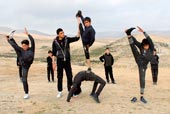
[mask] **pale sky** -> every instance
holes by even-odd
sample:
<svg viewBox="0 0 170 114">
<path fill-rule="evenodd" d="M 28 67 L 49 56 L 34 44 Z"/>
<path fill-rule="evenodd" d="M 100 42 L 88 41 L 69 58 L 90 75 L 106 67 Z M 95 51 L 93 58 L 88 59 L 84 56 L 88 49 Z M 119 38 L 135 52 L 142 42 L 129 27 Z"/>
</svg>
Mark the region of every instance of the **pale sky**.
<svg viewBox="0 0 170 114">
<path fill-rule="evenodd" d="M 64 29 L 65 33 L 70 34 L 76 34 L 77 30 L 77 22 L 75 16 L 78 9 L 82 10 L 84 17 L 88 16 L 91 17 L 93 26 L 97 32 L 114 31 L 121 31 L 132 26 L 138 25 L 148 30 L 170 30 L 170 15 L 170 6 L 169 8 L 170 0 L 0 0 L 0 26 L 10 27 L 14 29 L 21 29 L 25 27 L 25 26 L 29 29 L 34 29 L 46 33 L 51 34 L 55 34 L 56 29 L 60 27 Z"/>
</svg>

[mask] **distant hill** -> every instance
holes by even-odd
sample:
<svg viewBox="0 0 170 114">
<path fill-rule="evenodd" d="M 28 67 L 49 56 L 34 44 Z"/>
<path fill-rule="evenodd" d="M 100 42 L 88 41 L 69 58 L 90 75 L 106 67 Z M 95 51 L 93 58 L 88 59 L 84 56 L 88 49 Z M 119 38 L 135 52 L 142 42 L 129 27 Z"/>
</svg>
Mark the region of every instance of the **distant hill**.
<svg viewBox="0 0 170 114">
<path fill-rule="evenodd" d="M 113 31 L 97 32 L 96 30 L 96 37 L 97 39 L 101 39 L 106 38 L 104 39 L 108 38 L 106 39 L 115 38 L 113 39 L 121 38 L 127 35 L 123 32 L 125 31 Z M 166 38 L 170 38 L 170 31 L 157 31 L 151 30 L 153 31 L 147 31 L 147 33 L 151 34 L 149 35 L 154 35 Z M 33 34 L 44 36 L 56 36 L 53 34 L 51 35 L 51 34 L 40 32 L 42 31 L 34 30 L 29 30 L 30 33 Z M 11 30 L 15 30 L 13 28 L 0 26 L 0 33 L 4 33 L 8 34 Z M 22 29 L 18 29 L 17 28 L 16 33 L 22 33 L 23 31 Z M 74 36 L 76 35 L 72 35 L 68 33 L 68 36 Z M 138 34 L 138 32 L 134 32 L 134 34 Z"/>
</svg>

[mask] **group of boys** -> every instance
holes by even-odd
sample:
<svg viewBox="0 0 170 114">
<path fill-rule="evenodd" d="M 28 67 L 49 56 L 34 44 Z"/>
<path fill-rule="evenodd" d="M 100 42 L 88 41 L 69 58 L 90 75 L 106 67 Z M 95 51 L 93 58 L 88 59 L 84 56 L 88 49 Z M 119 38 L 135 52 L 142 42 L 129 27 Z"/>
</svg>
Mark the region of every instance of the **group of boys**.
<svg viewBox="0 0 170 114">
<path fill-rule="evenodd" d="M 106 83 L 101 77 L 92 72 L 90 58 L 89 49 L 93 44 L 95 40 L 95 31 L 92 26 L 90 17 L 86 17 L 84 18 L 81 11 L 78 11 L 76 15 L 77 19 L 78 27 L 78 31 L 76 37 L 69 37 L 65 35 L 63 29 L 60 28 L 56 30 L 57 35 L 52 44 L 52 51 L 48 51 L 49 56 L 47 58 L 47 75 L 49 83 L 50 81 L 50 72 L 52 75 L 52 80 L 54 83 L 54 73 L 55 65 L 57 65 L 57 83 L 58 93 L 57 97 L 61 97 L 63 88 L 62 84 L 63 80 L 63 70 L 65 70 L 67 78 L 67 84 L 68 94 L 67 101 L 70 102 L 71 97 L 79 95 L 81 92 L 81 81 L 94 81 L 93 89 L 90 95 L 97 103 L 100 103 L 99 96 L 104 87 Z M 152 75 L 153 79 L 153 83 L 155 84 L 157 83 L 158 67 L 158 62 L 159 57 L 156 55 L 156 51 L 153 43 L 151 39 L 141 27 L 137 27 L 145 36 L 146 38 L 142 40 L 142 43 L 138 42 L 135 37 L 130 34 L 135 28 L 126 29 L 125 33 L 127 34 L 130 46 L 139 70 L 140 90 L 141 95 L 140 100 L 145 103 L 147 103 L 144 97 L 145 79 L 145 75 L 148 63 L 151 62 Z M 7 40 L 16 52 L 17 56 L 17 64 L 19 67 L 20 74 L 20 78 L 23 84 L 24 90 L 25 92 L 24 99 L 28 99 L 30 97 L 28 93 L 29 93 L 29 89 L 27 80 L 28 74 L 29 69 L 34 59 L 35 47 L 35 43 L 33 38 L 28 32 L 26 28 L 24 33 L 30 38 L 31 44 L 31 48 L 29 45 L 29 41 L 24 39 L 21 43 L 21 47 L 17 45 L 17 44 L 11 35 L 6 36 Z M 70 53 L 70 43 L 77 41 L 80 39 L 81 36 L 84 51 L 87 65 L 88 65 L 88 70 L 78 72 L 75 76 L 73 82 L 72 80 L 73 76 L 72 73 Z M 112 66 L 114 62 L 114 59 L 110 52 L 110 48 L 106 48 L 105 54 L 98 58 L 103 62 L 105 71 L 106 79 L 107 83 L 111 82 L 115 85 L 115 81 L 113 75 Z M 133 96 L 132 102 L 136 102 L 137 98 Z M 97 84 L 101 84 L 100 85 L 97 90 Z M 154 52 L 154 57 L 153 55 Z M 110 80 L 109 78 L 110 75 Z"/>
</svg>

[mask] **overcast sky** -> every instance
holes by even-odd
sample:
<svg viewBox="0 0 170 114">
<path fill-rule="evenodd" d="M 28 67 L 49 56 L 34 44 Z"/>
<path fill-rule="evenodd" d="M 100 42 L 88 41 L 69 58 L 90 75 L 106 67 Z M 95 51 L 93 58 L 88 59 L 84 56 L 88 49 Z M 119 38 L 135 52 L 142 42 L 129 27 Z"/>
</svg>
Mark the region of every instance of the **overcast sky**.
<svg viewBox="0 0 170 114">
<path fill-rule="evenodd" d="M 92 18 L 92 24 L 97 32 L 114 31 L 121 31 L 129 27 L 138 25 L 142 27 L 146 30 L 170 30 L 170 0 L 0 0 L 0 26 L 10 27 L 14 29 L 20 29 L 26 26 L 29 29 L 33 29 L 44 32 L 50 34 L 55 34 L 55 30 L 60 27 L 63 28 L 66 34 L 76 34 L 77 28 L 77 22 L 75 16 L 78 9 L 82 10 L 84 16 L 88 16 Z"/>
</svg>

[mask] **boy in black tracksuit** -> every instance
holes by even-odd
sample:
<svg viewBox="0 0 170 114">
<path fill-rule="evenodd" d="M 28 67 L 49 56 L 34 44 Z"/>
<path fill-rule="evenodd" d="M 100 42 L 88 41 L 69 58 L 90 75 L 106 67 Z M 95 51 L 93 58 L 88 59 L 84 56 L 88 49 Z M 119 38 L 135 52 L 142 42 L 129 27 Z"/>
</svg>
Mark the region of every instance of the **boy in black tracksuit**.
<svg viewBox="0 0 170 114">
<path fill-rule="evenodd" d="M 79 25 L 79 27 L 82 40 L 84 52 L 85 53 L 86 61 L 88 66 L 88 70 L 90 73 L 91 69 L 91 64 L 90 59 L 89 48 L 91 47 L 95 40 L 95 31 L 91 24 L 91 20 L 90 17 L 85 17 L 85 19 L 82 15 L 81 11 L 78 11 L 76 15 L 77 19 L 80 20 L 80 18 L 83 23 L 83 26 L 80 22 Z M 84 25 L 84 30 L 83 28 Z"/>
<path fill-rule="evenodd" d="M 139 27 L 136 27 L 140 30 L 139 31 L 143 33 L 146 38 L 142 40 L 142 43 L 138 42 L 135 37 L 132 36 L 131 33 L 135 28 L 132 28 L 128 29 L 125 31 L 128 37 L 129 43 L 133 54 L 136 62 L 138 66 L 139 72 L 140 88 L 141 99 L 140 100 L 145 103 L 146 103 L 148 102 L 144 99 L 143 94 L 144 96 L 145 80 L 145 76 L 148 63 L 152 60 L 153 56 L 154 45 L 150 37 Z M 135 102 L 137 101 L 137 98 L 135 97 L 130 101 Z M 139 52 L 137 48 L 139 48 L 140 52 Z"/>
<path fill-rule="evenodd" d="M 71 89 L 69 92 L 67 99 L 67 102 L 70 102 L 70 100 L 74 93 L 74 95 L 77 95 L 81 93 L 81 82 L 84 81 L 94 81 L 94 83 L 92 91 L 90 95 L 91 96 L 92 96 L 94 100 L 98 103 L 100 103 L 100 102 L 98 97 L 103 89 L 106 83 L 103 79 L 92 72 L 88 73 L 90 72 L 85 71 L 81 71 L 75 75 L 72 88 Z M 98 83 L 100 83 L 100 85 L 98 89 L 96 90 Z"/>
<path fill-rule="evenodd" d="M 158 74 L 158 68 L 159 60 L 159 56 L 157 54 L 156 49 L 154 49 L 153 56 L 153 58 L 151 62 L 150 61 L 151 65 L 151 70 L 153 82 L 153 85 L 156 85 L 157 84 Z"/>
<path fill-rule="evenodd" d="M 113 75 L 112 66 L 114 62 L 114 59 L 111 53 L 110 54 L 110 50 L 111 49 L 107 48 L 106 47 L 105 54 L 103 55 L 99 58 L 101 62 L 105 63 L 104 64 L 105 72 L 106 79 L 108 84 L 110 82 L 108 74 L 109 75 L 110 75 L 111 80 L 114 85 L 115 83 L 115 81 Z"/>
<path fill-rule="evenodd" d="M 54 72 L 52 62 L 52 51 L 50 50 L 48 51 L 47 64 L 47 74 L 48 82 L 50 82 L 50 74 L 51 72 L 51 76 L 53 83 L 54 81 Z"/>
<path fill-rule="evenodd" d="M 28 72 L 30 67 L 33 62 L 34 58 L 35 47 L 35 43 L 33 38 L 28 32 L 26 28 L 25 29 L 25 34 L 28 35 L 29 38 L 31 42 L 31 47 L 29 47 L 29 42 L 28 40 L 24 40 L 21 42 L 22 46 L 23 47 L 21 47 L 16 44 L 14 39 L 13 38 L 9 38 L 9 36 L 6 36 L 8 41 L 10 44 L 15 50 L 19 59 L 19 63 L 21 64 L 22 68 L 22 80 L 24 88 L 25 93 L 24 98 L 24 99 L 28 99 L 29 97 L 29 89 L 27 80 Z"/>
<path fill-rule="evenodd" d="M 79 40 L 80 34 L 79 36 L 79 31 L 76 37 L 68 37 L 64 35 L 64 31 L 60 28 L 55 32 L 57 32 L 57 36 L 55 40 L 54 40 L 52 45 L 53 59 L 53 65 L 55 64 L 54 62 L 54 58 L 57 57 L 57 70 L 58 86 L 58 92 L 59 92 L 57 96 L 57 97 L 61 97 L 62 95 L 63 86 L 62 88 L 63 75 L 63 70 L 64 68 L 66 73 L 67 79 L 67 84 L 68 92 L 71 88 L 72 82 L 72 70 L 71 66 L 70 51 L 70 43 L 74 42 Z"/>
</svg>

